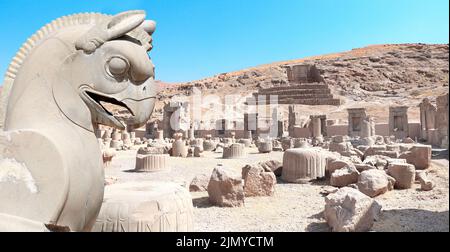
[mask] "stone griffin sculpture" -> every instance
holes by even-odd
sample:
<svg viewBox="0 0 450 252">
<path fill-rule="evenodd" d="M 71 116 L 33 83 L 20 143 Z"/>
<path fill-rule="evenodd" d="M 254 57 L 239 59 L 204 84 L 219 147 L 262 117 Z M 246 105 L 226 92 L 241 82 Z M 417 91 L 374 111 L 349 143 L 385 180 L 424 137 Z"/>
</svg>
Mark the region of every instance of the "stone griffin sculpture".
<svg viewBox="0 0 450 252">
<path fill-rule="evenodd" d="M 5 77 L 3 96 L 8 98 L 5 114 L 4 131 L 0 133 L 0 231 L 33 231 L 61 229 L 75 231 L 89 231 L 94 224 L 102 203 L 104 190 L 104 177 L 101 154 L 94 131 L 99 123 L 121 129 L 126 128 L 112 113 L 105 104 L 112 104 L 128 110 L 131 115 L 128 126 L 139 127 L 146 123 L 152 113 L 155 104 L 156 88 L 154 81 L 154 67 L 147 53 L 152 47 L 152 36 L 156 22 L 145 20 L 145 11 L 129 11 L 113 16 L 93 13 L 79 14 L 59 18 L 42 28 L 25 43 L 12 61 Z"/>
</svg>

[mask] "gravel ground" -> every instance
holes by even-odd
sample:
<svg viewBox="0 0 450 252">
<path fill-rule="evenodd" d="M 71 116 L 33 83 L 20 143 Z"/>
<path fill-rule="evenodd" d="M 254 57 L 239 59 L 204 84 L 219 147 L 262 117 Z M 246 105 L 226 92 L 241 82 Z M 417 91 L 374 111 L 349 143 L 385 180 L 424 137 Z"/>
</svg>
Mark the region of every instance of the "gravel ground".
<svg viewBox="0 0 450 252">
<path fill-rule="evenodd" d="M 219 231 L 231 232 L 244 231 L 264 231 L 268 232 L 279 231 L 310 231 L 315 232 L 330 231 L 321 214 L 324 207 L 324 196 L 320 193 L 329 187 L 326 181 L 319 181 L 309 184 L 288 184 L 278 180 L 274 197 L 261 197 L 245 198 L 245 206 L 237 208 L 219 208 L 209 204 L 207 192 L 192 193 L 194 208 L 194 231 L 204 232 Z M 392 191 L 375 198 L 383 207 L 379 220 L 375 224 L 372 231 L 449 231 L 449 165 L 447 159 L 433 160 L 433 165 L 429 169 L 429 177 L 436 183 L 436 187 L 431 191 L 425 192 L 420 190 L 420 185 L 416 184 L 413 189 Z M 118 178 L 117 183 L 133 181 L 172 181 L 184 186 L 188 186 L 193 177 L 200 174 L 210 174 L 216 165 L 220 163 L 239 173 L 244 165 L 272 159 L 282 161 L 283 152 L 274 152 L 267 154 L 259 154 L 256 148 L 249 148 L 247 158 L 226 160 L 221 158 L 221 153 L 204 153 L 204 157 L 198 158 L 169 158 L 170 171 L 151 173 L 139 173 L 133 172 L 135 161 L 136 150 L 118 152 L 110 167 L 106 168 L 105 175 Z"/>
</svg>

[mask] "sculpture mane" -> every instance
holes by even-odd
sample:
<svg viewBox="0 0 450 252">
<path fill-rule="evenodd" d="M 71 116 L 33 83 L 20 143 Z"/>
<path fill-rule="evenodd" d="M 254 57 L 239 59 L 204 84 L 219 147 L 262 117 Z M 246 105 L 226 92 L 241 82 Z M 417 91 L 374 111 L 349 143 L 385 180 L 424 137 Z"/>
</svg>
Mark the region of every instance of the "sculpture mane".
<svg viewBox="0 0 450 252">
<path fill-rule="evenodd" d="M 54 20 L 41 28 L 30 37 L 23 44 L 12 59 L 4 76 L 3 88 L 0 94 L 0 128 L 2 127 L 5 119 L 9 95 L 17 75 L 23 64 L 36 45 L 55 32 L 67 28 L 82 25 L 93 25 L 101 23 L 111 19 L 114 16 L 98 13 L 79 13 L 77 14 L 64 16 Z M 149 33 L 149 30 L 145 31 L 144 29 L 152 29 L 144 26 L 135 29 L 128 33 L 129 36 L 139 40 L 146 50 L 149 51 L 152 49 L 152 38 Z M 132 15 L 137 14 L 145 15 L 145 12 L 141 11 L 129 11 L 120 19 L 116 21 L 116 22 Z"/>
</svg>

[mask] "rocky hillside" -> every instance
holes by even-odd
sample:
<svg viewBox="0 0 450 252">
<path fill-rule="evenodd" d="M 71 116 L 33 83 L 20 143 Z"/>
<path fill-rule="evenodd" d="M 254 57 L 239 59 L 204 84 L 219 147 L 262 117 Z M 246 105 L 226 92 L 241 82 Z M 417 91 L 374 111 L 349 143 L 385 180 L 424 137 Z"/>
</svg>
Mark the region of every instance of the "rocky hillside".
<svg viewBox="0 0 450 252">
<path fill-rule="evenodd" d="M 249 94 L 261 87 L 270 87 L 288 84 L 284 65 L 300 63 L 315 64 L 321 72 L 326 82 L 331 86 L 335 93 L 348 101 L 360 101 L 369 100 L 375 97 L 388 97 L 419 98 L 425 95 L 436 95 L 448 91 L 449 73 L 449 44 L 397 44 L 395 45 L 377 45 L 356 49 L 346 52 L 326 55 L 264 65 L 236 72 L 220 74 L 210 78 L 186 83 L 169 85 L 161 84 L 163 88 L 160 94 L 160 100 L 164 100 L 176 94 L 190 94 L 192 87 L 197 87 L 205 93 L 215 93 L 222 95 L 234 93 Z"/>
</svg>

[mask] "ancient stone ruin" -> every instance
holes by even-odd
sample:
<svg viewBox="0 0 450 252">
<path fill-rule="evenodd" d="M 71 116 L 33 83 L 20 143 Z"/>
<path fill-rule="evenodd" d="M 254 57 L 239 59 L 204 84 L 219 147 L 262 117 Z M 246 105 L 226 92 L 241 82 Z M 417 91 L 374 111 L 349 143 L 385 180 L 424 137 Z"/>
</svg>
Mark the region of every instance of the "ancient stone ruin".
<svg viewBox="0 0 450 252">
<path fill-rule="evenodd" d="M 375 84 L 367 86 L 363 79 L 332 79 L 339 72 L 348 72 L 361 78 L 365 75 L 352 66 L 359 56 L 331 58 L 325 59 L 331 67 L 317 59 L 266 67 L 265 71 L 276 72 L 278 78 L 264 79 L 262 69 L 215 76 L 214 81 L 228 86 L 232 92 L 245 94 L 229 106 L 220 90 L 207 81 L 197 85 L 178 86 L 177 92 L 190 95 L 185 99 L 168 96 L 155 79 L 154 66 L 147 53 L 151 50 L 155 22 L 147 20 L 144 11 L 129 11 L 112 16 L 100 14 L 77 14 L 57 19 L 43 28 L 29 39 L 14 58 L 7 72 L 2 92 L 0 120 L 0 231 L 180 232 L 203 231 L 316 231 L 355 232 L 378 231 L 389 225 L 399 228 L 410 228 L 404 218 L 411 218 L 414 225 L 432 230 L 435 226 L 449 219 L 441 216 L 441 210 L 448 215 L 448 169 L 448 138 L 448 93 L 430 96 L 426 92 L 410 96 L 412 101 L 397 100 L 396 93 L 376 90 L 379 100 L 374 103 L 365 102 Z M 417 60 L 403 48 L 401 55 L 378 56 L 362 57 L 362 65 L 386 71 L 385 66 L 392 66 L 400 74 L 399 59 Z M 214 104 L 201 104 L 200 113 L 209 112 L 210 117 L 196 118 L 196 104 L 192 101 L 193 87 L 204 85 L 215 91 Z M 446 56 L 431 54 L 420 61 L 433 62 Z M 224 105 L 223 111 L 211 109 L 212 105 Z M 237 87 L 230 79 L 242 84 L 242 90 Z M 438 71 L 448 72 L 448 63 Z M 233 109 L 244 105 L 242 110 Z"/>
<path fill-rule="evenodd" d="M 334 97 L 325 81 L 321 76 L 319 71 L 315 65 L 290 65 L 286 67 L 289 84 L 285 86 L 272 87 L 268 88 L 261 88 L 258 92 L 253 94 L 254 98 L 259 102 L 263 100 L 267 103 L 271 100 L 270 96 L 278 96 L 278 104 L 294 104 L 317 105 L 333 105 L 337 106 L 341 104 L 341 100 Z"/>
</svg>

